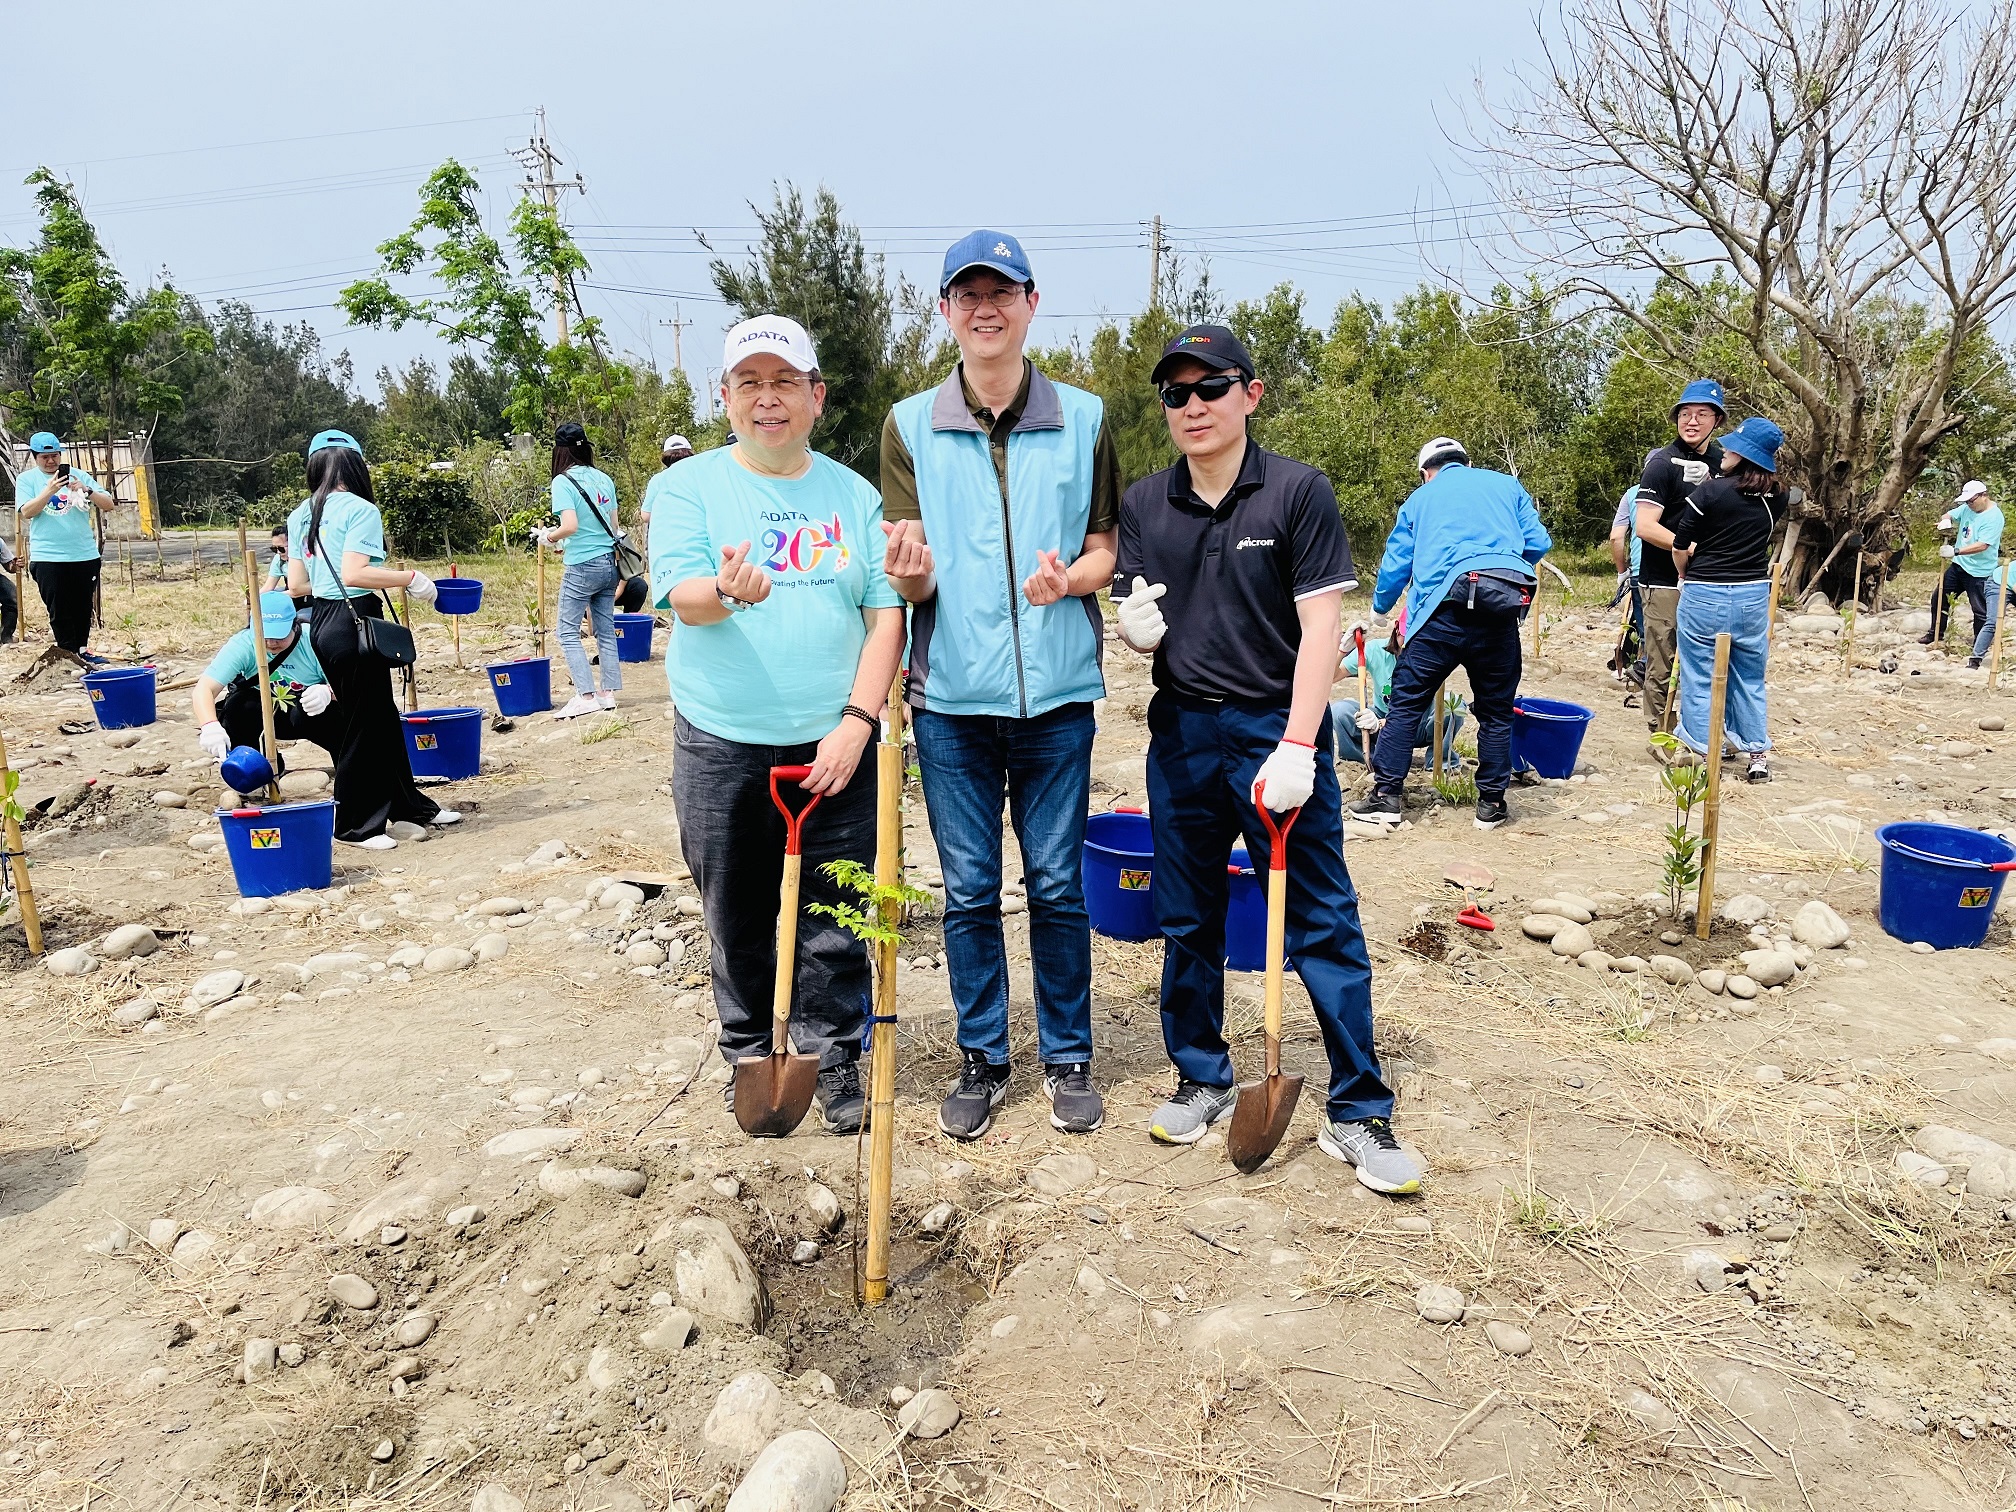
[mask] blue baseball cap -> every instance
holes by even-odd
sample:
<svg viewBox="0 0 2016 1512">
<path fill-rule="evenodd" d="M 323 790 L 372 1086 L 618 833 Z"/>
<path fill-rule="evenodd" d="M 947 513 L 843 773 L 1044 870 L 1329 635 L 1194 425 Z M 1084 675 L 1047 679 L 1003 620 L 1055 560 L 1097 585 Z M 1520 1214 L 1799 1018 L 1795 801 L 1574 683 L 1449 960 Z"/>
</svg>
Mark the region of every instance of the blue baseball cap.
<svg viewBox="0 0 2016 1512">
<path fill-rule="evenodd" d="M 362 450 L 361 446 L 354 438 L 344 431 L 331 429 L 317 434 L 311 441 L 307 449 L 307 455 L 311 456 L 323 450 L 331 448 L 346 448 L 361 454 Z"/>
<path fill-rule="evenodd" d="M 269 639 L 280 639 L 291 633 L 297 624 L 297 606 L 289 594 L 283 591 L 267 591 L 261 593 L 259 600 L 260 614 L 264 636 Z"/>
<path fill-rule="evenodd" d="M 63 449 L 61 441 L 55 434 L 45 431 L 35 432 L 29 439 L 28 447 L 31 454 L 45 454 L 60 453 Z"/>
<path fill-rule="evenodd" d="M 1726 418 L 1727 412 L 1723 388 L 1719 381 L 1711 379 L 1696 379 L 1688 383 L 1671 411 L 1671 417 L 1676 417 L 1680 408 L 1695 404 L 1708 405 L 1716 410 L 1718 417 Z"/>
<path fill-rule="evenodd" d="M 1724 452 L 1732 452 L 1768 472 L 1777 473 L 1776 455 L 1784 439 L 1784 433 L 1777 424 L 1761 417 L 1753 417 L 1745 420 L 1720 440 Z"/>
<path fill-rule="evenodd" d="M 1028 259 L 1019 241 L 1008 233 L 982 229 L 973 231 L 954 244 L 945 255 L 941 273 L 940 290 L 941 297 L 961 273 L 976 267 L 988 268 L 1017 283 L 1028 284 L 1034 282 Z"/>
</svg>

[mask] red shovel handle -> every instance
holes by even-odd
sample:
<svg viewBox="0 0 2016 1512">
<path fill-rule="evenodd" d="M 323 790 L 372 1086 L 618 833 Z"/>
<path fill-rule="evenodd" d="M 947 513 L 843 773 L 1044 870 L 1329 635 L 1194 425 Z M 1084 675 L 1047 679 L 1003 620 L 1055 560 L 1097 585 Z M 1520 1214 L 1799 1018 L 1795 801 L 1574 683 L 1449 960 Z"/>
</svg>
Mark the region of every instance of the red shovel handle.
<svg viewBox="0 0 2016 1512">
<path fill-rule="evenodd" d="M 811 774 L 811 766 L 773 766 L 770 773 L 770 790 L 773 802 L 786 821 L 787 828 L 786 855 L 801 855 L 803 825 L 813 810 L 819 805 L 822 795 L 814 794 L 802 808 L 794 812 L 787 803 L 780 790 L 780 782 L 803 783 Z"/>
<path fill-rule="evenodd" d="M 1289 811 L 1287 819 L 1278 825 L 1264 802 L 1264 778 L 1255 787 L 1256 805 L 1270 840 L 1271 852 L 1270 871 L 1283 871 L 1287 870 L 1286 845 L 1288 835 L 1299 815 L 1299 807 Z"/>
<path fill-rule="evenodd" d="M 1359 665 L 1362 669 L 1365 665 L 1366 643 L 1364 628 L 1361 626 L 1354 628 L 1355 647 Z"/>
</svg>

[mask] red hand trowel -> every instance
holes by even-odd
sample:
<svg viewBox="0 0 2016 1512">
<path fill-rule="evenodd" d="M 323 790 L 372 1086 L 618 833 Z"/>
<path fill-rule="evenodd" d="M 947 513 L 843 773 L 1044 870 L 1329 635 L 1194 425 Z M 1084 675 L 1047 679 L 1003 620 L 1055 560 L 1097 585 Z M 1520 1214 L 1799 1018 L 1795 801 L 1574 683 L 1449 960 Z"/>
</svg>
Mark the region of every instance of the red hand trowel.
<svg viewBox="0 0 2016 1512">
<path fill-rule="evenodd" d="M 798 920 L 804 824 L 821 800 L 816 794 L 794 813 L 781 792 L 780 781 L 801 784 L 811 774 L 810 766 L 780 766 L 771 768 L 770 795 L 786 821 L 786 848 L 780 895 L 776 973 L 773 994 L 773 1049 L 771 1054 L 739 1058 L 734 1071 L 735 1118 L 745 1133 L 755 1137 L 784 1137 L 795 1130 L 809 1111 L 816 1092 L 819 1057 L 793 1052 L 789 1037 L 789 1020 L 795 976 L 795 951 Z"/>
</svg>

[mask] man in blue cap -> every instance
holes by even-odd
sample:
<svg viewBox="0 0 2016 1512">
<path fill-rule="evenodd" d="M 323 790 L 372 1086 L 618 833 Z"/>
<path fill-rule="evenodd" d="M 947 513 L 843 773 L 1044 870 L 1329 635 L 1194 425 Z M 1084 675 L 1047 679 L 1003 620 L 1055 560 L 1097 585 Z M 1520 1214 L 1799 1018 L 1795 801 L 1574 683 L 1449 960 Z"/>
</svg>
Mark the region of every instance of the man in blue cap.
<svg viewBox="0 0 2016 1512">
<path fill-rule="evenodd" d="M 260 619 L 273 698 L 276 738 L 283 740 L 310 740 L 334 755 L 338 739 L 335 717 L 327 714 L 334 697 L 327 678 L 299 621 L 293 598 L 283 591 L 265 591 L 259 596 Z M 263 724 L 257 677 L 257 659 L 250 626 L 233 634 L 199 675 L 191 695 L 201 750 L 220 762 L 233 746 L 260 746 Z M 285 768 L 276 752 L 275 772 Z"/>
<path fill-rule="evenodd" d="M 925 797 L 945 884 L 944 938 L 964 1071 L 940 1109 L 939 1128 L 957 1140 L 980 1138 L 1006 1094 L 1009 1075 L 1009 985 L 1001 918 L 1003 803 L 1017 832 L 1026 882 L 1039 1049 L 1055 1128 L 1090 1133 L 1103 1121 L 1103 1101 L 1091 1083 L 1090 932 L 1080 873 L 1089 793 L 1094 701 L 1105 695 L 1100 665 L 1104 626 L 1096 595 L 1112 578 L 1120 494 L 1118 460 L 1098 396 L 1047 379 L 1023 355 L 1038 296 L 1027 256 L 1011 234 L 982 230 L 960 239 L 943 261 L 939 303 L 962 358 L 944 385 L 896 404 L 882 430 L 881 463 L 887 579 L 913 608 L 908 685 Z"/>
<path fill-rule="evenodd" d="M 1645 660 L 1643 707 L 1649 731 L 1655 736 L 1670 728 L 1668 694 L 1675 660 L 1680 582 L 1672 554 L 1673 530 L 1691 491 L 1721 473 L 1722 449 L 1710 436 L 1727 412 L 1723 388 L 1715 379 L 1689 381 L 1672 410 L 1676 440 L 1651 452 L 1645 460 L 1637 492 L 1635 525 L 1641 549 L 1638 579 L 1643 601 L 1642 643 Z M 1652 746 L 1655 759 L 1661 748 Z"/>
<path fill-rule="evenodd" d="M 100 549 L 92 511 L 107 512 L 115 506 L 115 498 L 88 475 L 62 462 L 62 443 L 52 432 L 40 431 L 29 438 L 32 465 L 17 475 L 15 504 L 19 516 L 28 521 L 29 569 L 50 618 L 52 637 L 58 647 L 93 661 L 84 650 L 89 637 L 100 569 Z"/>
</svg>

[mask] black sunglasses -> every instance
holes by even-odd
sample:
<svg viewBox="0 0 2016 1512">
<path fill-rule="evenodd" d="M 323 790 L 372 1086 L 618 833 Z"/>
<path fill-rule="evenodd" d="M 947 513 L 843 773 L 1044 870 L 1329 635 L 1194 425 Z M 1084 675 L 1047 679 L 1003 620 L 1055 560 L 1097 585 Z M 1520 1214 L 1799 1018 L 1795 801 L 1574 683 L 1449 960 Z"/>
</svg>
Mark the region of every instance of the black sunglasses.
<svg viewBox="0 0 2016 1512">
<path fill-rule="evenodd" d="M 1224 397 L 1237 384 L 1243 386 L 1244 379 L 1234 374 L 1217 374 L 1193 382 L 1166 384 L 1160 390 L 1161 402 L 1170 409 L 1181 409 L 1187 406 L 1193 393 L 1207 402 L 1214 402 Z"/>
</svg>

